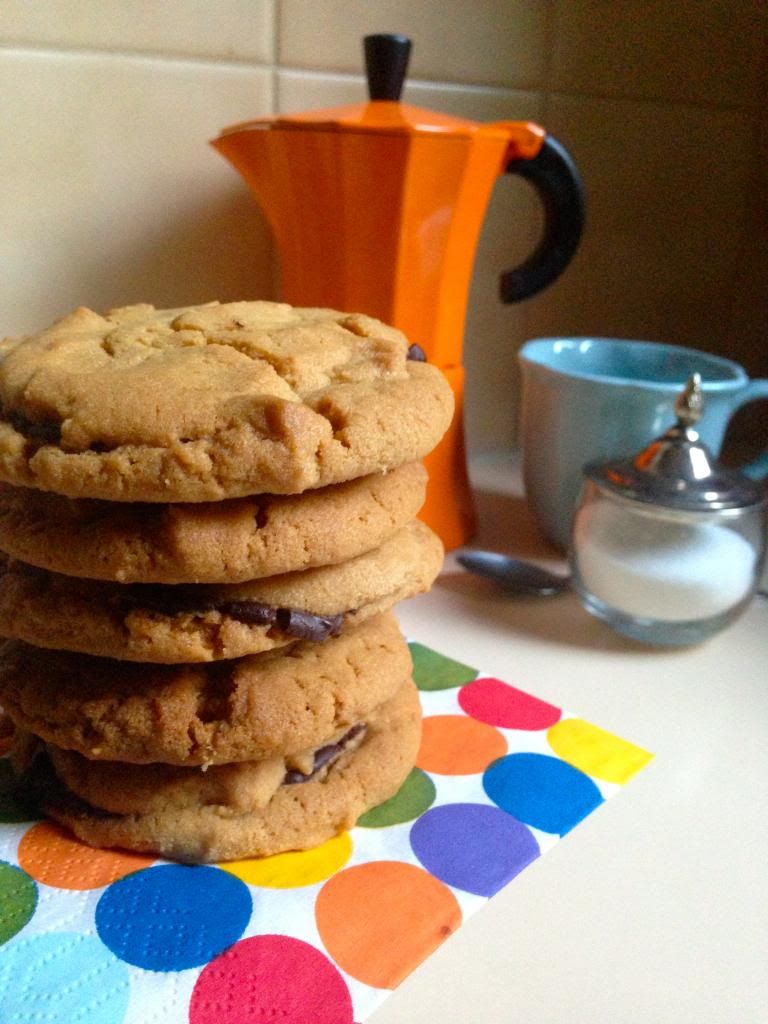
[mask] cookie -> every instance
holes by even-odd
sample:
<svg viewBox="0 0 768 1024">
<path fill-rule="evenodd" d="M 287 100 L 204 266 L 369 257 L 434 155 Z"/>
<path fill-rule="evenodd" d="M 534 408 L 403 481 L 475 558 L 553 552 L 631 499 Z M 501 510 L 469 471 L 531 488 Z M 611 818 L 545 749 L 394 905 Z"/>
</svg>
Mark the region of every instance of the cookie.
<svg viewBox="0 0 768 1024">
<path fill-rule="evenodd" d="M 92 759 L 141 763 L 159 762 L 178 765 L 204 765 L 265 759 L 277 753 L 292 755 L 316 746 L 358 723 L 393 694 L 410 677 L 412 666 L 409 650 L 392 613 L 384 612 L 322 644 L 304 641 L 269 652 L 214 664 L 166 666 L 124 662 L 38 648 L 10 640 L 0 652 L 0 703 L 17 726 L 61 748 L 74 750 Z"/>
<path fill-rule="evenodd" d="M 376 708 L 365 722 L 361 722 L 324 742 L 322 746 L 291 755 L 277 754 L 259 761 L 236 762 L 200 768 L 171 766 L 162 764 L 136 765 L 112 761 L 92 761 L 79 754 L 49 745 L 44 747 L 58 777 L 70 792 L 95 807 L 117 814 L 137 814 L 160 813 L 205 805 L 216 805 L 222 815 L 249 812 L 265 807 L 280 786 L 304 783 L 324 776 L 344 753 L 350 753 L 360 745 L 377 713 Z"/>
<path fill-rule="evenodd" d="M 197 805 L 163 805 L 143 814 L 112 814 L 52 786 L 46 804 L 46 813 L 72 830 L 83 842 L 102 847 L 117 847 L 152 853 L 190 863 L 227 861 L 311 848 L 354 826 L 361 814 L 394 795 L 413 767 L 420 740 L 421 716 L 418 692 L 410 680 L 368 721 L 366 732 L 358 748 L 344 753 L 323 773 L 307 782 L 279 786 L 264 806 L 241 813 L 231 806 L 200 801 Z"/>
<path fill-rule="evenodd" d="M 210 503 L 165 505 L 69 499 L 52 493 L 0 484 L 0 549 L 26 563 L 63 574 L 126 583 L 233 583 L 340 562 L 376 547 L 417 515 L 424 502 L 427 474 L 421 463 L 410 463 L 390 470 L 293 496 L 262 495 Z"/>
<path fill-rule="evenodd" d="M 442 566 L 443 551 L 441 542 L 426 525 L 414 520 L 377 548 L 342 563 L 234 585 L 127 585 L 76 579 L 12 562 L 0 568 L 0 634 L 38 646 L 125 660 L 170 664 L 216 661 L 265 651 L 302 639 L 321 641 L 429 588 Z"/>
<path fill-rule="evenodd" d="M 0 366 L 0 479 L 73 497 L 135 502 L 201 502 L 262 493 L 290 494 L 344 481 L 420 459 L 437 445 L 453 417 L 453 395 L 444 375 L 434 366 L 408 358 L 408 342 L 401 332 L 367 316 L 256 301 L 160 310 L 148 305 L 129 306 L 104 315 L 81 307 L 39 334 L 3 344 L 7 352 Z"/>
</svg>

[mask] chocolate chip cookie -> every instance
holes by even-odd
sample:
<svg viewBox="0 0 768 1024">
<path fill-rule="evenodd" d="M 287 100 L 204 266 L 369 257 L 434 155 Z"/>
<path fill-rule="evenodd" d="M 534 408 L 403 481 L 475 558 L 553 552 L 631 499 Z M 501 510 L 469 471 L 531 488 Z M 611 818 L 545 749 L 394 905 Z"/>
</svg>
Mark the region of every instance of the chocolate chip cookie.
<svg viewBox="0 0 768 1024">
<path fill-rule="evenodd" d="M 139 304 L 100 314 L 81 307 L 37 335 L 2 344 L 6 354 L 0 365 L 0 479 L 73 497 L 135 502 L 201 502 L 261 493 L 291 494 L 386 470 L 423 457 L 439 442 L 453 414 L 453 392 L 437 367 L 408 358 L 408 341 L 399 331 L 367 316 L 256 301 L 163 310 Z"/>
<path fill-rule="evenodd" d="M 384 612 L 321 644 L 305 640 L 265 653 L 212 664 L 164 666 L 126 662 L 37 648 L 18 641 L 8 641 L 0 652 L 0 702 L 16 726 L 62 748 L 76 751 L 92 759 L 144 764 L 152 762 L 188 766 L 259 760 L 278 754 L 293 755 L 319 745 L 365 719 L 411 677 L 412 665 L 408 647 L 391 612 Z"/>
<path fill-rule="evenodd" d="M 421 463 L 409 463 L 391 470 L 292 496 L 261 495 L 217 502 L 174 504 L 128 503 L 66 498 L 52 493 L 0 483 L 0 549 L 23 562 L 66 575 L 128 583 L 234 583 L 340 562 L 372 549 L 416 516 L 425 498 L 426 472 Z"/>
<path fill-rule="evenodd" d="M 407 598 L 426 591 L 442 568 L 443 545 L 427 526 L 414 519 L 376 549 L 341 563 L 234 585 L 128 585 L 78 579 L 34 568 L 18 562 L 0 563 L 0 634 L 38 646 L 125 660 L 168 664 L 204 662 L 235 658 L 283 646 L 297 639 L 324 641 Z"/>
<path fill-rule="evenodd" d="M 45 804 L 50 816 L 69 827 L 82 841 L 97 846 L 116 846 L 196 863 L 232 860 L 310 848 L 353 826 L 361 814 L 394 795 L 412 769 L 420 741 L 421 717 L 418 692 L 410 679 L 384 704 L 366 716 L 361 742 L 343 751 L 326 768 L 301 781 L 284 778 L 264 803 L 264 795 L 249 803 L 214 788 L 204 797 L 206 772 L 177 768 L 177 772 L 194 772 L 194 777 L 185 782 L 176 775 L 170 780 L 164 768 L 146 767 L 146 788 L 151 791 L 153 778 L 168 787 L 168 800 L 148 795 L 150 809 L 126 814 L 113 813 L 88 802 L 52 781 Z M 248 767 L 239 771 L 239 785 L 247 789 Z M 199 786 L 199 798 L 195 800 L 192 793 Z"/>
</svg>

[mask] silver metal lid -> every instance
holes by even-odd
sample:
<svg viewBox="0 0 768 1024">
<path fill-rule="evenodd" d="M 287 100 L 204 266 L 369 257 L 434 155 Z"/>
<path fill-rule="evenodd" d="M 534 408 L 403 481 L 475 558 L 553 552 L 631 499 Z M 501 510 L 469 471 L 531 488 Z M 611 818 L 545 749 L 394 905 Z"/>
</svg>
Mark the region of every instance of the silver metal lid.
<svg viewBox="0 0 768 1024">
<path fill-rule="evenodd" d="M 675 406 L 677 423 L 635 457 L 603 463 L 590 463 L 584 469 L 585 475 L 601 487 L 629 499 L 675 509 L 701 512 L 754 507 L 768 500 L 768 495 L 761 485 L 735 470 L 730 470 L 719 465 L 694 428 L 703 413 L 703 399 L 700 374 L 694 374 L 688 381 Z"/>
</svg>

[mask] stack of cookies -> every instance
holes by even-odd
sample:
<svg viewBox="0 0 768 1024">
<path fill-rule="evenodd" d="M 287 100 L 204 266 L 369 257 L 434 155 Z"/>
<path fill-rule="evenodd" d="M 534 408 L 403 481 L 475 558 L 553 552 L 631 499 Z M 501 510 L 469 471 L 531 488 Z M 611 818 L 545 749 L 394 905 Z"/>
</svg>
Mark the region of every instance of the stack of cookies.
<svg viewBox="0 0 768 1024">
<path fill-rule="evenodd" d="M 418 461 L 436 445 L 452 418 L 452 395 L 441 373 L 418 357 L 400 332 L 368 317 L 266 302 L 244 302 L 159 311 L 143 304 L 100 314 L 80 308 L 35 337 L 4 341 L 0 377 L 0 633 L 9 639 L 0 652 L 0 702 L 17 729 L 15 760 L 22 781 L 33 784 L 47 812 L 90 844 L 146 851 L 189 862 L 228 860 L 308 848 L 353 825 L 361 813 L 395 794 L 413 765 L 420 737 L 420 713 L 408 649 L 391 610 L 396 602 L 428 589 L 442 564 L 442 545 L 416 517 L 425 496 L 425 471 Z"/>
</svg>

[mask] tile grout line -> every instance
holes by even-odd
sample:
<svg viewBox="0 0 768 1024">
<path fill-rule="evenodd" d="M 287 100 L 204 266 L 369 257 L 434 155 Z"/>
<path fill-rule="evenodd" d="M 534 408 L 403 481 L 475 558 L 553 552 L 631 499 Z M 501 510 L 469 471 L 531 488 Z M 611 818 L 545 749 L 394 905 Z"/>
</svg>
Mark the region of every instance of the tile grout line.
<svg viewBox="0 0 768 1024">
<path fill-rule="evenodd" d="M 189 53 L 173 51 L 155 51 L 79 46 L 81 47 L 49 44 L 19 43 L 0 41 L 0 56 L 4 53 L 25 57 L 104 58 L 122 59 L 139 63 L 155 63 L 186 64 L 230 69 L 250 67 L 268 69 L 271 64 L 253 56 L 238 58 L 229 56 Z"/>
<path fill-rule="evenodd" d="M 146 63 L 196 66 L 229 70 L 260 70 L 276 75 L 280 72 L 299 74 L 309 79 L 335 77 L 350 81 L 364 81 L 364 77 L 358 71 L 344 71 L 303 67 L 298 65 L 283 65 L 276 59 L 266 61 L 251 57 L 238 58 L 164 51 L 126 50 L 103 49 L 96 47 L 72 47 L 0 41 L 0 56 L 5 53 L 22 56 L 88 58 L 104 57 Z M 544 89 L 526 85 L 515 86 L 464 81 L 410 78 L 409 85 L 418 87 L 457 90 L 464 92 L 493 93 L 503 96 L 516 93 L 543 94 L 546 114 L 551 100 L 556 97 L 575 99 L 646 105 L 687 110 L 742 114 L 748 116 L 755 116 L 759 109 L 757 105 L 714 103 L 650 96 L 640 96 L 622 93 L 612 94 L 601 91 L 555 90 L 546 81 Z"/>
</svg>

